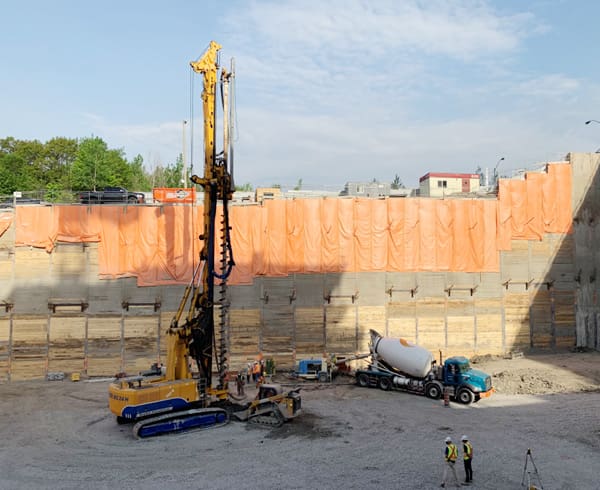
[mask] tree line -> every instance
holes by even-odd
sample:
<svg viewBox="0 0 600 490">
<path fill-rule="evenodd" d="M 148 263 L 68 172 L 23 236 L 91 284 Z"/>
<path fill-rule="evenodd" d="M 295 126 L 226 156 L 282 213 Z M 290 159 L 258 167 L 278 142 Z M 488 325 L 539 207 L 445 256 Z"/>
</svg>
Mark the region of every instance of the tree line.
<svg viewBox="0 0 600 490">
<path fill-rule="evenodd" d="M 107 186 L 120 186 L 129 190 L 145 192 L 151 191 L 153 187 L 180 187 L 183 167 L 182 158 L 180 154 L 175 162 L 164 166 L 160 165 L 149 172 L 145 169 L 141 155 L 135 156 L 131 161 L 127 160 L 123 149 L 111 149 L 101 138 L 93 136 L 86 138 L 78 139 L 62 137 L 55 137 L 44 143 L 37 140 L 20 140 L 13 137 L 0 138 L 0 195 L 12 195 L 13 191 L 36 192 L 43 194 L 46 201 L 69 201 L 75 191 L 102 189 Z"/>
</svg>

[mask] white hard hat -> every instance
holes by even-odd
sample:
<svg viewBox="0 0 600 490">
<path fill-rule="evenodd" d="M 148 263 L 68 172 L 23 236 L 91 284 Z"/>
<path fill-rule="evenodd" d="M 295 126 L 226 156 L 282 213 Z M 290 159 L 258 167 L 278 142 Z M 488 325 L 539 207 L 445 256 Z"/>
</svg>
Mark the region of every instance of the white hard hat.
<svg viewBox="0 0 600 490">
<path fill-rule="evenodd" d="M 468 439 L 469 438 L 465 435 L 462 435 L 461 440 L 462 441 L 467 441 Z"/>
<path fill-rule="evenodd" d="M 446 437 L 445 442 L 447 443 L 452 442 L 451 438 L 450 437 Z"/>
</svg>

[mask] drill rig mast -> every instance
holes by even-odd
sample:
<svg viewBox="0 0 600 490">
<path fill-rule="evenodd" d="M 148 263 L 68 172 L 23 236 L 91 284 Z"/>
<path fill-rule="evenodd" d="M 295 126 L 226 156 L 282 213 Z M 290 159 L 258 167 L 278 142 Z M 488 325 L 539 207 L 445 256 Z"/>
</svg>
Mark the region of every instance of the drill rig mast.
<svg viewBox="0 0 600 490">
<path fill-rule="evenodd" d="M 229 88 L 234 79 L 233 70 L 221 70 L 220 77 L 223 100 L 224 144 L 223 152 L 217 154 L 215 147 L 216 133 L 217 85 L 219 44 L 212 40 L 205 53 L 196 61 L 190 63 L 193 70 L 203 75 L 204 157 L 204 172 L 202 176 L 192 175 L 191 180 L 204 189 L 202 244 L 198 263 L 167 331 L 167 355 L 165 368 L 155 364 L 151 370 L 136 376 L 119 376 L 109 385 L 109 406 L 119 422 L 136 422 L 132 431 L 136 437 L 147 437 L 173 432 L 202 428 L 217 427 L 229 423 L 231 412 L 239 421 L 276 426 L 301 414 L 301 398 L 297 389 L 286 392 L 277 384 L 262 384 L 255 400 L 244 405 L 235 405 L 228 401 L 227 367 L 227 279 L 234 265 L 230 236 L 229 205 L 234 189 L 232 166 L 233 148 L 230 141 L 231 111 Z M 215 346 L 215 304 L 219 304 L 219 343 L 217 363 L 218 381 L 214 387 L 212 377 Z M 218 272 L 214 262 L 218 245 L 220 258 Z M 215 280 L 219 281 L 219 299 L 215 302 Z M 194 360 L 198 369 L 197 375 L 191 371 L 190 359 Z M 221 217 L 217 208 L 221 202 Z"/>
<path fill-rule="evenodd" d="M 223 425 L 229 421 L 228 412 L 214 406 L 227 399 L 226 302 L 226 281 L 234 264 L 231 250 L 228 205 L 234 189 L 233 180 L 226 161 L 229 150 L 229 129 L 224 130 L 226 150 L 218 156 L 215 149 L 216 129 L 216 104 L 219 44 L 212 40 L 205 53 L 196 61 L 190 63 L 193 70 L 203 75 L 204 171 L 202 178 L 194 174 L 190 180 L 204 188 L 203 231 L 199 238 L 202 242 L 199 264 L 195 267 L 192 279 L 186 288 L 178 309 L 167 331 L 167 356 L 165 369 L 157 366 L 145 374 L 118 377 L 109 387 L 109 405 L 119 422 L 138 421 L 133 432 L 140 437 L 193 428 Z M 214 279 L 220 280 L 220 345 L 217 363 L 219 378 L 217 386 L 213 387 L 212 373 L 215 336 L 214 309 Z M 220 273 L 215 268 L 217 205 L 220 200 L 222 204 L 222 217 L 220 235 Z M 233 74 L 222 69 L 221 82 L 228 86 Z M 198 374 L 191 373 L 190 358 L 196 362 Z M 187 314 L 182 323 L 182 318 L 189 301 Z"/>
<path fill-rule="evenodd" d="M 217 156 L 215 143 L 216 137 L 216 102 L 219 43 L 212 41 L 200 60 L 189 63 L 194 71 L 203 75 L 203 90 L 202 94 L 204 121 L 204 173 L 202 177 L 195 175 L 191 177 L 192 182 L 203 187 L 204 193 L 203 220 L 203 233 L 199 236 L 203 243 L 200 255 L 201 272 L 197 268 L 193 279 L 185 293 L 177 313 L 171 324 L 169 334 L 183 338 L 183 347 L 197 363 L 200 378 L 206 382 L 199 387 L 203 394 L 212 389 L 212 366 L 215 334 L 214 315 L 214 283 L 217 278 L 220 282 L 220 345 L 217 366 L 219 374 L 217 389 L 226 389 L 227 365 L 226 352 L 226 281 L 234 264 L 230 240 L 229 212 L 228 203 L 232 197 L 234 187 L 232 175 L 228 168 L 229 136 L 227 112 L 229 98 L 225 94 L 233 74 L 223 69 L 221 73 L 221 87 L 224 103 L 224 151 Z M 220 273 L 215 270 L 217 207 L 219 200 L 222 204 L 222 217 L 220 235 L 221 256 Z M 180 328 L 179 324 L 190 293 L 192 297 L 184 324 Z"/>
</svg>

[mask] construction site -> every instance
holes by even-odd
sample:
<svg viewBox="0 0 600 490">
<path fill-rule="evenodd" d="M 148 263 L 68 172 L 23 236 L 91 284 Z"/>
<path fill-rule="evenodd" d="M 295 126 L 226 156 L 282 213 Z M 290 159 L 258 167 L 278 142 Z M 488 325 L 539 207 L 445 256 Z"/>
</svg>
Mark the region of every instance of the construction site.
<svg viewBox="0 0 600 490">
<path fill-rule="evenodd" d="M 275 198 L 258 203 L 231 203 L 232 179 L 227 160 L 227 139 L 223 156 L 217 158 L 214 114 L 217 70 L 215 42 L 192 67 L 203 76 L 205 174 L 191 179 L 202 190 L 202 203 L 26 205 L 0 211 L 0 406 L 4 415 L 0 436 L 10 443 L 0 450 L 1 488 L 281 488 L 435 488 L 441 485 L 445 437 L 460 445 L 461 434 L 468 434 L 475 448 L 473 488 L 600 488 L 595 470 L 600 448 L 600 428 L 596 409 L 600 400 L 600 314 L 596 276 L 600 263 L 596 248 L 600 210 L 600 153 L 572 153 L 516 178 L 500 179 L 497 189 L 488 196 Z M 426 370 L 415 374 L 386 362 L 386 374 L 399 387 L 413 386 L 418 396 L 395 389 L 382 377 L 363 378 L 341 375 L 321 383 L 289 377 L 301 359 L 352 358 L 351 370 L 371 370 L 377 358 L 372 331 L 427 352 Z M 432 359 L 445 371 L 449 358 L 466 364 L 469 376 L 487 378 L 485 387 L 450 385 L 430 372 Z M 266 382 L 246 384 L 245 393 L 234 396 L 235 410 L 225 403 L 235 392 L 235 375 L 260 358 L 274 365 Z M 462 463 L 456 465 L 462 482 Z"/>
</svg>

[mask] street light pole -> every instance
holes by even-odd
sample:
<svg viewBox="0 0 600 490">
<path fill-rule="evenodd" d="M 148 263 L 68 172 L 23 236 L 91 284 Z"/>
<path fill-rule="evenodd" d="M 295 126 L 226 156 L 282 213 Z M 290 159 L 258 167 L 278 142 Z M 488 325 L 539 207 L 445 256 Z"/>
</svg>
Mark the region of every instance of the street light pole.
<svg viewBox="0 0 600 490">
<path fill-rule="evenodd" d="M 586 121 L 585 124 L 588 125 L 593 122 L 599 124 L 600 124 L 600 121 L 593 119 Z M 595 153 L 600 153 L 600 148 L 598 148 Z"/>
<path fill-rule="evenodd" d="M 497 186 L 498 182 L 498 168 L 501 162 L 505 160 L 504 156 L 503 158 L 502 156 L 498 161 L 494 168 L 494 175 L 493 173 L 494 181 L 494 186 Z"/>
</svg>

